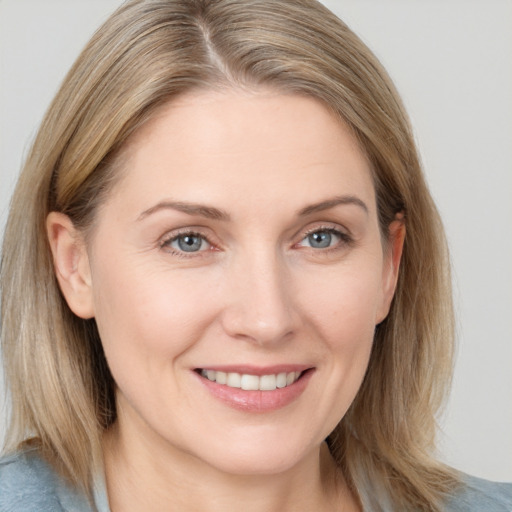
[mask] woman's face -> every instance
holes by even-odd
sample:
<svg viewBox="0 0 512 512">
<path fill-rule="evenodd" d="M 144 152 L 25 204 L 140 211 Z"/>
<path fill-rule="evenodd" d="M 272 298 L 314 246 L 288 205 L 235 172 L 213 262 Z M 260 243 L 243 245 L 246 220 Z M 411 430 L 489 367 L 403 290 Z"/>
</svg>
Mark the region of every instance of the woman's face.
<svg viewBox="0 0 512 512">
<path fill-rule="evenodd" d="M 239 473 L 271 473 L 289 469 L 316 451 L 343 416 L 357 393 L 367 367 L 375 327 L 387 314 L 396 280 L 396 252 L 384 250 L 378 225 L 375 196 L 369 165 L 348 129 L 312 98 L 261 91 L 253 93 L 231 91 L 192 93 L 168 104 L 132 138 L 126 150 L 122 177 L 100 210 L 87 253 L 90 314 L 96 318 L 108 363 L 118 387 L 119 426 L 158 450 L 190 457 L 225 471 Z"/>
</svg>

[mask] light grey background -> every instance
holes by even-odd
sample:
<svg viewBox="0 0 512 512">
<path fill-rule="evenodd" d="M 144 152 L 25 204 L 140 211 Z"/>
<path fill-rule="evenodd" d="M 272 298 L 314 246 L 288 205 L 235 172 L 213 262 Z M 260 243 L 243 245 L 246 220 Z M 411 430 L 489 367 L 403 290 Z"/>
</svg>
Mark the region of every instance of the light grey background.
<svg viewBox="0 0 512 512">
<path fill-rule="evenodd" d="M 326 4 L 351 26 L 375 52 L 390 72 L 403 96 L 412 118 L 431 188 L 444 218 L 452 253 L 457 308 L 459 349 L 452 397 L 442 419 L 441 458 L 460 469 L 485 478 L 512 481 L 512 138 L 512 1 L 506 0 L 325 0 Z M 42 116 L 64 75 L 93 31 L 121 1 L 113 0 L 0 0 L 0 231 L 5 223 L 9 198 L 24 155 Z"/>
</svg>

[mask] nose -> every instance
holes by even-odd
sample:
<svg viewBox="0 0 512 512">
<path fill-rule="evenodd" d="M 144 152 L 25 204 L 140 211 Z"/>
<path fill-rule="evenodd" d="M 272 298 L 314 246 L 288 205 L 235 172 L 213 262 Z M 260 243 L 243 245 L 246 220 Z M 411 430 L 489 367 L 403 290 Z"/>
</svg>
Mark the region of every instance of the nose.
<svg viewBox="0 0 512 512">
<path fill-rule="evenodd" d="M 233 267 L 229 277 L 229 283 L 224 291 L 227 297 L 226 306 L 223 311 L 222 320 L 224 330 L 232 337 L 252 342 L 261 345 L 278 344 L 292 337 L 299 325 L 300 318 L 293 303 L 293 281 L 284 263 L 274 254 L 253 254 L 248 258 L 243 258 L 243 262 Z"/>
</svg>

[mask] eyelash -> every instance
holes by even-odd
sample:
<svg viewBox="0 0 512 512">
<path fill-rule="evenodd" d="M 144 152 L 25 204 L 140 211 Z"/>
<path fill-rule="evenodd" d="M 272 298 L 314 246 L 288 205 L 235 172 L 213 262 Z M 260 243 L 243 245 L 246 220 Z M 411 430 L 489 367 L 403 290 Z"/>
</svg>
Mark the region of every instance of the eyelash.
<svg viewBox="0 0 512 512">
<path fill-rule="evenodd" d="M 159 247 L 175 257 L 185 258 L 200 257 L 205 255 L 204 253 L 210 252 L 215 249 L 215 244 L 211 242 L 210 238 L 203 233 L 194 230 L 184 229 L 185 230 L 171 233 L 160 241 Z M 345 247 L 353 245 L 354 239 L 347 233 L 331 226 L 317 226 L 305 232 L 304 232 L 299 242 L 293 244 L 293 247 L 301 247 L 299 244 L 312 234 L 322 232 L 331 234 L 336 236 L 340 239 L 338 243 L 331 247 L 323 248 L 316 248 L 308 247 L 317 254 L 327 254 Z M 209 250 L 192 251 L 188 253 L 185 251 L 176 250 L 170 245 L 183 236 L 199 237 L 210 246 Z M 301 246 L 307 249 L 307 246 Z"/>
<path fill-rule="evenodd" d="M 172 255 L 183 258 L 188 258 L 202 256 L 205 252 L 209 252 L 208 250 L 198 251 L 192 251 L 188 254 L 186 251 L 182 251 L 176 250 L 171 247 L 171 243 L 177 240 L 181 237 L 185 236 L 198 237 L 204 240 L 210 247 L 215 247 L 215 244 L 203 233 L 194 230 L 184 229 L 184 230 L 172 233 L 168 236 L 164 237 L 159 244 L 160 248 Z"/>
<path fill-rule="evenodd" d="M 339 241 L 332 246 L 324 248 L 315 248 L 304 246 L 302 246 L 313 251 L 317 255 L 327 255 L 353 245 L 355 241 L 352 236 L 336 227 L 323 225 L 325 226 L 317 226 L 303 233 L 301 240 L 293 246 L 297 246 L 314 233 L 328 233 L 339 237 Z"/>
</svg>

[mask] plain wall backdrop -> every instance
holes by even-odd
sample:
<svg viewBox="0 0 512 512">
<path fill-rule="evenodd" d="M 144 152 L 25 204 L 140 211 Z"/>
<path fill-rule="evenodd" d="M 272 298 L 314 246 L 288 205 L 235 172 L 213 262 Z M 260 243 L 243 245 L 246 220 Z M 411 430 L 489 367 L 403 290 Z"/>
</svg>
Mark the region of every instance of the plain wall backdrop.
<svg viewBox="0 0 512 512">
<path fill-rule="evenodd" d="M 325 4 L 333 10 L 365 41 L 381 60 L 395 81 L 409 111 L 425 166 L 427 178 L 444 220 L 452 253 L 456 305 L 458 318 L 458 354 L 452 396 L 440 421 L 442 429 L 440 452 L 442 458 L 459 469 L 485 478 L 512 481 L 512 54 L 512 2 L 508 0 L 325 0 Z M 92 33 L 114 8 L 121 4 L 119 0 L 0 0 L 0 234 L 5 224 L 9 200 L 21 163 L 44 112 L 68 69 Z M 0 440 L 3 434 L 4 396 L 0 400 Z"/>
</svg>

